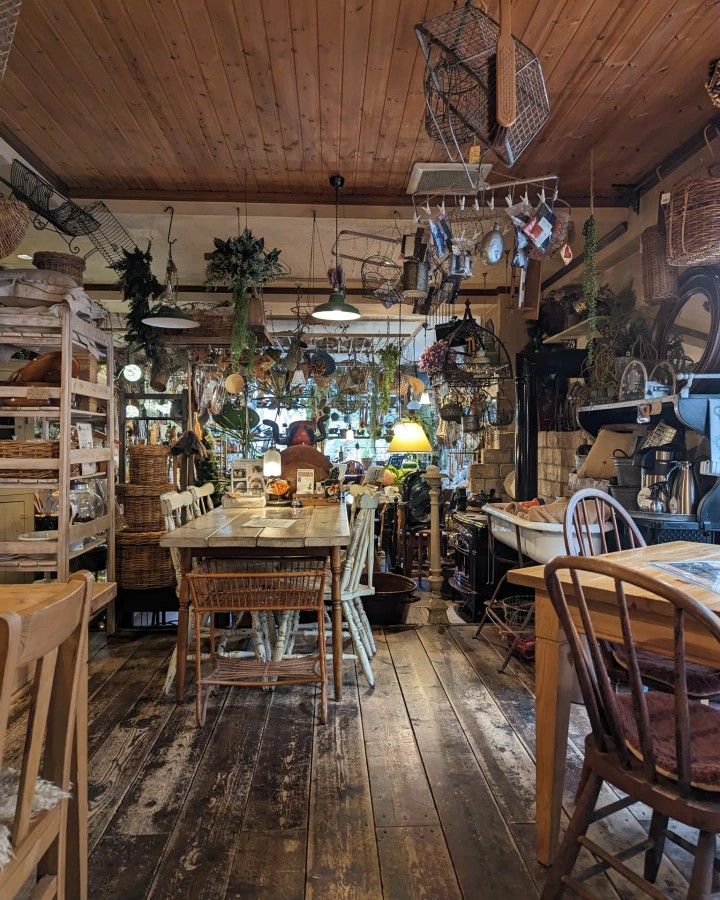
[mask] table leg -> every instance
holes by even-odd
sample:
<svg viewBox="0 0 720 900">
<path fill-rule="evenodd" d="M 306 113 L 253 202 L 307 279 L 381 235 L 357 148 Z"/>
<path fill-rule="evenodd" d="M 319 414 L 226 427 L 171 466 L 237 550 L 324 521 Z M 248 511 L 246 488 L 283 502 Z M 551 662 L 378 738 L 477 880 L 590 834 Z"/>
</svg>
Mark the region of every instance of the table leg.
<svg viewBox="0 0 720 900">
<path fill-rule="evenodd" d="M 72 798 L 69 802 L 67 827 L 65 897 L 85 900 L 88 895 L 88 776 L 87 765 L 88 727 L 88 670 L 86 662 L 81 670 L 78 689 L 75 730 L 71 762 L 70 781 L 73 786 Z"/>
<path fill-rule="evenodd" d="M 573 669 L 568 646 L 549 597 L 545 592 L 536 591 L 536 654 L 535 658 L 536 680 L 536 857 L 544 866 L 552 863 L 557 851 L 564 784 L 570 709 L 573 683 Z"/>
<path fill-rule="evenodd" d="M 341 548 L 334 545 L 331 549 L 330 560 L 331 570 L 332 634 L 333 672 L 334 682 L 334 696 L 336 701 L 340 701 L 342 697 L 342 614 L 340 581 L 341 565 Z"/>
<path fill-rule="evenodd" d="M 177 632 L 176 695 L 177 703 L 185 700 L 185 688 L 187 653 L 189 614 L 189 594 L 187 582 L 183 577 L 178 598 L 179 603 L 178 626 Z M 181 567 L 183 574 L 189 572 L 192 567 L 192 550 L 188 548 L 182 548 L 180 552 L 181 558 Z"/>
</svg>

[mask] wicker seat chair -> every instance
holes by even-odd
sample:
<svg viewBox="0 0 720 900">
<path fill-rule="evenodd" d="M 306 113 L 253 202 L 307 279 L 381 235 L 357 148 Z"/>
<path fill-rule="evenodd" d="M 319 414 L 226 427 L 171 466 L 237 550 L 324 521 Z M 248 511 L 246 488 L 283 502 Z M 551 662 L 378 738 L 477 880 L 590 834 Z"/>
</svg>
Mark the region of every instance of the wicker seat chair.
<svg viewBox="0 0 720 900">
<path fill-rule="evenodd" d="M 569 644 L 592 729 L 586 739 L 583 770 L 574 813 L 543 891 L 541 900 L 555 900 L 568 889 L 580 896 L 591 896 L 583 881 L 611 868 L 652 897 L 664 897 L 654 886 L 667 839 L 695 855 L 687 897 L 696 900 L 710 898 L 714 878 L 716 834 L 720 829 L 720 763 L 716 746 L 720 731 L 720 710 L 690 698 L 685 660 L 689 649 L 685 631 L 692 629 L 693 641 L 713 639 L 720 644 L 720 619 L 711 611 L 672 585 L 605 559 L 567 556 L 554 558 L 545 568 L 546 587 Z M 667 620 L 665 640 L 673 659 L 673 694 L 644 691 L 634 636 L 634 613 L 626 599 L 625 585 L 631 585 L 672 604 L 675 615 Z M 583 587 L 583 578 L 613 578 L 631 691 L 620 694 L 615 691 L 600 643 L 595 636 L 592 616 Z M 653 809 L 648 839 L 615 855 L 586 836 L 590 824 L 639 801 Z M 628 796 L 600 809 L 595 808 L 604 781 Z M 670 818 L 700 831 L 697 846 L 667 829 Z M 581 846 L 601 860 L 574 877 L 573 872 Z M 644 872 L 642 877 L 627 865 L 628 859 L 644 852 Z M 580 621 L 588 646 L 587 653 L 575 622 Z"/>
<path fill-rule="evenodd" d="M 596 543 L 599 553 L 647 546 L 635 523 L 618 501 L 609 495 L 595 489 L 585 489 L 575 493 L 569 501 L 564 520 L 564 541 L 568 554 L 586 557 L 596 555 Z M 647 686 L 661 691 L 672 692 L 674 683 L 673 661 L 652 652 L 637 650 L 637 657 L 642 679 Z M 686 663 L 689 696 L 694 699 L 705 699 L 720 697 L 720 673 L 704 666 Z M 629 676 L 629 662 L 622 646 L 602 640 L 601 645 L 611 677 L 616 684 L 627 684 Z M 592 528 L 595 523 L 605 523 L 605 527 L 593 533 Z"/>
<path fill-rule="evenodd" d="M 262 559 L 262 570 L 257 570 L 258 560 L 209 560 L 186 575 L 192 600 L 192 610 L 195 623 L 196 711 L 198 725 L 204 725 L 209 691 L 214 686 L 254 686 L 261 687 L 320 683 L 320 718 L 323 725 L 327 720 L 327 688 L 325 652 L 324 591 L 326 572 L 326 557 L 285 557 L 280 559 Z M 287 630 L 288 616 L 301 611 L 314 611 L 317 624 L 317 642 L 315 654 L 287 656 L 283 652 L 252 660 L 217 654 L 214 622 L 216 613 L 228 613 L 238 618 L 248 611 L 255 616 L 280 614 Z M 203 674 L 202 665 L 200 624 L 205 616 L 209 619 L 211 669 Z M 276 642 L 284 649 L 285 637 L 282 624 Z"/>
</svg>

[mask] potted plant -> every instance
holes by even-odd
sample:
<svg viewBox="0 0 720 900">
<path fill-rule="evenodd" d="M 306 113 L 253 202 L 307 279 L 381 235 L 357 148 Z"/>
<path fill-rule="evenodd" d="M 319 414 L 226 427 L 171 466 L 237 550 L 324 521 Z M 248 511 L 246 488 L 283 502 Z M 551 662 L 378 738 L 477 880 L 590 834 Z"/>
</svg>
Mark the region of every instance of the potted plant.
<svg viewBox="0 0 720 900">
<path fill-rule="evenodd" d="M 231 341 L 231 357 L 233 367 L 237 367 L 240 354 L 247 348 L 252 348 L 256 342 L 250 319 L 250 307 L 252 302 L 261 303 L 262 291 L 265 286 L 279 276 L 284 270 L 279 258 L 280 249 L 265 250 L 264 238 L 255 238 L 249 229 L 245 228 L 239 236 L 225 240 L 214 238 L 214 250 L 203 255 L 206 261 L 206 284 L 210 286 L 225 286 L 231 289 L 233 305 L 233 323 Z"/>
</svg>

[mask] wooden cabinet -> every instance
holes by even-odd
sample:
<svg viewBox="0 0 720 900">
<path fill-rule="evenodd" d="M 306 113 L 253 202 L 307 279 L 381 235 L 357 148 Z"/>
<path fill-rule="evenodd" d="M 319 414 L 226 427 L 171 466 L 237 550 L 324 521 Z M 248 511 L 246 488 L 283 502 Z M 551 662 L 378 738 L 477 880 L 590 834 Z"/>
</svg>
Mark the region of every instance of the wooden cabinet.
<svg viewBox="0 0 720 900">
<path fill-rule="evenodd" d="M 30 489 L 0 488 L 0 541 L 15 541 L 18 534 L 34 530 L 34 491 Z M 23 575 L 19 573 L 4 573 L 0 571 L 0 583 L 28 583 L 33 581 L 33 574 Z"/>
</svg>

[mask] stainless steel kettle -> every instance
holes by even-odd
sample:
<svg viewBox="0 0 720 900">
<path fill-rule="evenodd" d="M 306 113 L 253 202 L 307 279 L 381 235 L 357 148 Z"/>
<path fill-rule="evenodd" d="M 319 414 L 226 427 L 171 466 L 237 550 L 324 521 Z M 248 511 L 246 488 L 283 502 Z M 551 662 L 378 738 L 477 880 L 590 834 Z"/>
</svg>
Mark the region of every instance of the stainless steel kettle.
<svg viewBox="0 0 720 900">
<path fill-rule="evenodd" d="M 672 480 L 670 486 L 668 509 L 670 513 L 684 515 L 694 515 L 697 509 L 699 489 L 697 479 L 692 462 L 686 460 L 673 463 Z"/>
</svg>

